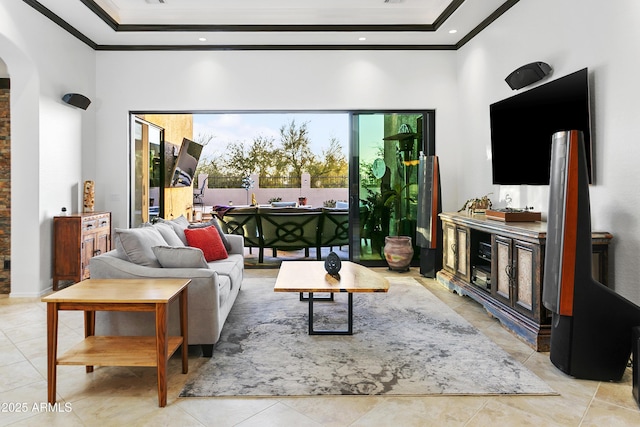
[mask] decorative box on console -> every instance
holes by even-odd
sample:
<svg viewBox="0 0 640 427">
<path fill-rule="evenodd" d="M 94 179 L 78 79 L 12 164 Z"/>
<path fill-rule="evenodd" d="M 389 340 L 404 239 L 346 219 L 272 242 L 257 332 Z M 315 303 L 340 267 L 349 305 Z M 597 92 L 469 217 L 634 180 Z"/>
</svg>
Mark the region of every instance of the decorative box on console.
<svg viewBox="0 0 640 427">
<path fill-rule="evenodd" d="M 493 210 L 488 209 L 486 212 L 486 217 L 487 219 L 503 221 L 504 222 L 530 222 L 541 221 L 541 213 L 527 210 L 515 209 Z"/>
</svg>

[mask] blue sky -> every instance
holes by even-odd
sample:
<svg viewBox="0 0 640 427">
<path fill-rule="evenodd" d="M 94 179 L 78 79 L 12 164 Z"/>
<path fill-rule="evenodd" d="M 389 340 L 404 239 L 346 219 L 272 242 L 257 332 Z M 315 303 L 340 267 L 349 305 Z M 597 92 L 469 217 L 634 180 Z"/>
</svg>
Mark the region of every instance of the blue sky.
<svg viewBox="0 0 640 427">
<path fill-rule="evenodd" d="M 311 147 L 314 153 L 321 154 L 322 150 L 328 147 L 330 139 L 334 137 L 340 141 L 345 157 L 348 153 L 349 133 L 349 115 L 345 113 L 236 113 L 228 114 L 193 114 L 193 134 L 196 141 L 199 135 L 212 135 L 213 139 L 204 149 L 201 159 L 217 157 L 222 154 L 226 145 L 232 142 L 242 142 L 247 145 L 251 144 L 255 136 L 272 137 L 276 145 L 279 145 L 280 137 L 280 128 L 294 120 L 298 128 L 302 123 L 307 122 Z"/>
</svg>

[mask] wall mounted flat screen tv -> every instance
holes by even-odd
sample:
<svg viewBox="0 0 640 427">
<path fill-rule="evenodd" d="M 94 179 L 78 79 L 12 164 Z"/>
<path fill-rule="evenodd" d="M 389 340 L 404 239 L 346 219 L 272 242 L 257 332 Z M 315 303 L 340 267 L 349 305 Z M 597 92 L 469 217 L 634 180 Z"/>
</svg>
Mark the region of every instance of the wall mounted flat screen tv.
<svg viewBox="0 0 640 427">
<path fill-rule="evenodd" d="M 592 181 L 592 150 L 589 101 L 588 72 L 586 68 L 490 105 L 490 114 L 493 183 L 504 185 L 549 185 L 550 171 L 551 136 L 557 131 L 577 129 L 583 131 L 590 184 Z"/>
<path fill-rule="evenodd" d="M 184 137 L 179 152 L 179 153 L 176 159 L 170 177 L 171 175 L 170 187 L 181 187 L 190 186 L 193 180 L 195 173 L 203 147 L 202 145 L 185 138 Z"/>
</svg>

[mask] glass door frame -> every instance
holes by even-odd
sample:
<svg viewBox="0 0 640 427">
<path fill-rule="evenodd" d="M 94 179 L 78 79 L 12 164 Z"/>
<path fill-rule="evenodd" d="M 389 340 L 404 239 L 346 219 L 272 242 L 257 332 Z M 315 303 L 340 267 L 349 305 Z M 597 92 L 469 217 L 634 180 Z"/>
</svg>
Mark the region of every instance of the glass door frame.
<svg viewBox="0 0 640 427">
<path fill-rule="evenodd" d="M 138 197 L 140 205 L 139 220 L 143 223 L 149 221 L 150 191 L 150 161 L 149 157 L 151 144 L 149 136 L 149 128 L 154 128 L 155 132 L 157 133 L 160 153 L 164 153 L 164 128 L 146 120 L 133 113 L 130 113 L 130 137 L 129 200 L 128 227 L 134 227 L 139 226 L 137 209 Z M 157 197 L 159 198 L 159 216 L 164 216 L 164 197 L 165 177 L 164 156 L 160 155 L 160 175 L 159 179 L 160 185 Z M 142 134 L 141 145 L 138 149 L 136 146 L 136 126 L 142 125 Z M 137 151 L 142 151 L 139 164 L 136 160 Z M 136 169 L 140 166 L 140 170 Z M 140 188 L 136 188 L 139 184 Z"/>
<path fill-rule="evenodd" d="M 355 110 L 349 111 L 350 118 L 351 134 L 349 148 L 349 240 L 350 244 L 349 259 L 366 266 L 387 266 L 386 260 L 361 260 L 360 211 L 360 151 L 359 116 L 364 115 L 380 114 L 384 115 L 399 114 L 417 115 L 422 114 L 422 145 L 417 151 L 423 151 L 425 155 L 435 155 L 435 109 L 423 109 L 419 110 Z M 414 258 L 412 265 L 418 265 Z"/>
</svg>

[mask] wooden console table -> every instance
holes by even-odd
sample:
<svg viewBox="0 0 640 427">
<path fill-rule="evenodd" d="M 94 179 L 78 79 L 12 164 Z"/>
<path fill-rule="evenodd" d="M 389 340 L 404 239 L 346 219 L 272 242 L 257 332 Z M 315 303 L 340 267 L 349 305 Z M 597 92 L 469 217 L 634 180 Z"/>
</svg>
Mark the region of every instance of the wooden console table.
<svg viewBox="0 0 640 427">
<path fill-rule="evenodd" d="M 45 297 L 41 300 L 47 303 L 47 356 L 48 402 L 53 405 L 56 400 L 56 385 L 57 365 L 85 365 L 87 373 L 92 372 L 94 366 L 142 366 L 157 367 L 158 395 L 159 407 L 165 407 L 167 400 L 167 363 L 172 354 L 182 345 L 182 371 L 185 375 L 188 371 L 187 312 L 187 289 L 190 279 L 88 279 Z M 155 312 L 156 322 L 156 336 L 143 337 L 135 336 L 95 336 L 95 311 L 144 311 Z M 58 310 L 83 310 L 85 323 L 85 340 L 80 343 L 61 356 L 57 356 Z M 179 298 L 181 336 L 171 338 L 168 334 L 168 303 Z"/>
<path fill-rule="evenodd" d="M 461 295 L 466 295 L 478 302 L 504 326 L 538 351 L 548 351 L 550 346 L 551 314 L 542 304 L 543 275 L 547 222 L 504 222 L 486 219 L 485 215 L 460 213 L 442 213 L 443 241 L 443 269 L 436 275 L 440 283 Z M 604 285 L 608 283 L 608 248 L 612 235 L 605 232 L 593 232 L 592 237 L 592 273 L 594 278 Z"/>
</svg>

